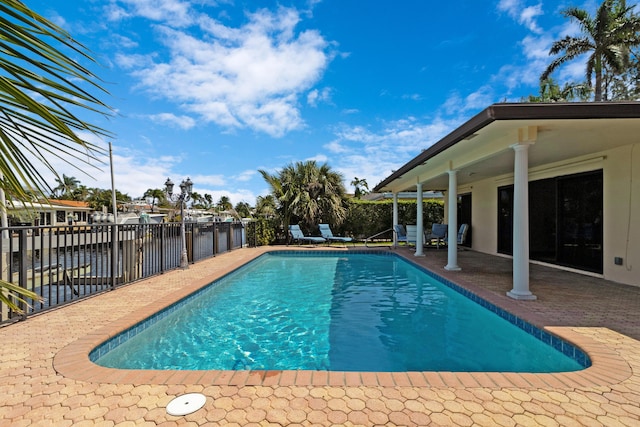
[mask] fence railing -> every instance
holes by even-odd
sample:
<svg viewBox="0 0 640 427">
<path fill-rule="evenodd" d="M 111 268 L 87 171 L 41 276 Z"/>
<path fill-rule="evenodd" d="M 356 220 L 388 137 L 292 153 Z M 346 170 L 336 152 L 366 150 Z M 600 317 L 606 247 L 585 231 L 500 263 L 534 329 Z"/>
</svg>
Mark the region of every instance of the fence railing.
<svg viewBox="0 0 640 427">
<path fill-rule="evenodd" d="M 20 227 L 0 228 L 1 241 L 0 280 L 7 281 L 36 293 L 42 300 L 29 300 L 20 306 L 24 314 L 15 313 L 0 301 L 0 323 L 12 321 L 133 282 L 179 268 L 182 250 L 181 223 L 161 223 L 157 224 L 131 224 L 121 225 L 103 224 L 82 226 L 36 227 Z M 239 222 L 225 222 L 191 223 L 187 222 L 185 226 L 186 246 L 189 263 L 193 263 L 242 246 L 245 242 L 243 224 Z"/>
</svg>

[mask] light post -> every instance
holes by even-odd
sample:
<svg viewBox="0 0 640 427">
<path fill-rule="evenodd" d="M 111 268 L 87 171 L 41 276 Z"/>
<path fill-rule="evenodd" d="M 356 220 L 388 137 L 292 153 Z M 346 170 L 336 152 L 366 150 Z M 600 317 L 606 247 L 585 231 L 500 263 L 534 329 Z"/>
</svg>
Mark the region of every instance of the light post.
<svg viewBox="0 0 640 427">
<path fill-rule="evenodd" d="M 172 201 L 180 204 L 181 226 L 181 233 L 182 247 L 180 263 L 180 267 L 184 269 L 188 269 L 188 258 L 186 244 L 185 217 L 184 219 L 184 207 L 186 203 L 190 198 L 192 193 L 193 182 L 188 178 L 180 183 L 180 194 L 173 194 L 174 183 L 168 178 L 165 184 L 165 193 L 168 199 Z"/>
</svg>

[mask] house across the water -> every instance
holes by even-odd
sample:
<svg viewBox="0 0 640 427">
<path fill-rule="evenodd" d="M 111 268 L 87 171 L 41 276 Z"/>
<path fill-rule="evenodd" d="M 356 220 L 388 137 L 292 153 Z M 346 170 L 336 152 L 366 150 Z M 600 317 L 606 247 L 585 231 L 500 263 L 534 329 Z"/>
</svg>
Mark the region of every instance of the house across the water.
<svg viewBox="0 0 640 427">
<path fill-rule="evenodd" d="M 7 206 L 8 225 L 24 225 L 57 226 L 68 225 L 72 223 L 75 225 L 85 225 L 91 222 L 92 210 L 86 202 L 66 200 L 51 200 L 47 203 L 39 202 L 28 203 L 16 202 Z"/>
</svg>

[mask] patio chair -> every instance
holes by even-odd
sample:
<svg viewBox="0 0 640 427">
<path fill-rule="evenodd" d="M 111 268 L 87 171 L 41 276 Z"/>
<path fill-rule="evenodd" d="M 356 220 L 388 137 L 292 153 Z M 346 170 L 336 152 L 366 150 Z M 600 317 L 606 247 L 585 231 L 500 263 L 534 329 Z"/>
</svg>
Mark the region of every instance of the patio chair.
<svg viewBox="0 0 640 427">
<path fill-rule="evenodd" d="M 305 241 L 311 243 L 315 244 L 322 243 L 326 242 L 326 239 L 322 237 L 308 236 L 304 235 L 304 234 L 298 225 L 289 225 L 289 231 L 293 241 L 298 241 L 298 245 Z"/>
<path fill-rule="evenodd" d="M 446 241 L 448 228 L 447 224 L 434 223 L 430 233 L 425 232 L 425 245 L 432 245 L 434 239 L 438 250 L 442 242 L 443 245 Z"/>
<path fill-rule="evenodd" d="M 415 243 L 415 240 L 411 240 L 408 236 L 404 226 L 397 224 L 399 225 L 394 225 L 393 230 L 396 235 L 396 240 L 398 243 L 403 242 L 407 244 L 414 243 Z"/>
<path fill-rule="evenodd" d="M 457 236 L 457 243 L 458 245 L 462 245 L 465 243 L 467 234 L 469 229 L 469 225 L 467 224 L 461 224 Z"/>
<path fill-rule="evenodd" d="M 341 242 L 346 243 L 351 242 L 355 245 L 355 241 L 350 237 L 334 236 L 330 227 L 329 224 L 319 224 L 319 229 L 322 236 L 324 238 L 331 244 L 333 242 Z"/>
</svg>

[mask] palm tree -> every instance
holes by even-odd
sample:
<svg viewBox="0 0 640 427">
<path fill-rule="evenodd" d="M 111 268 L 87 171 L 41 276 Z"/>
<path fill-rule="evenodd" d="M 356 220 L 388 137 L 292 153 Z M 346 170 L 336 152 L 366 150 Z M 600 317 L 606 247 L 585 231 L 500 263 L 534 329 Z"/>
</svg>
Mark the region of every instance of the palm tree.
<svg viewBox="0 0 640 427">
<path fill-rule="evenodd" d="M 154 207 L 161 204 L 166 200 L 166 196 L 164 191 L 160 189 L 153 189 L 149 188 L 151 189 L 146 190 L 142 197 L 151 199 L 151 212 L 154 213 Z"/>
<path fill-rule="evenodd" d="M 226 211 L 231 210 L 233 206 L 228 196 L 221 196 L 218 202 L 217 201 L 217 206 L 220 211 Z"/>
<path fill-rule="evenodd" d="M 203 196 L 196 192 L 192 192 L 190 196 L 192 202 L 191 206 L 198 209 L 202 208 L 202 204 Z"/>
<path fill-rule="evenodd" d="M 247 202 L 242 201 L 237 203 L 234 209 L 237 214 L 239 219 L 246 218 L 250 218 L 251 216 L 251 208 Z"/>
<path fill-rule="evenodd" d="M 29 202 L 32 194 L 46 195 L 51 191 L 40 171 L 49 170 L 56 177 L 60 177 L 50 162 L 53 156 L 73 165 L 96 163 L 98 154 L 105 154 L 105 150 L 82 138 L 78 133 L 87 132 L 95 135 L 109 137 L 111 133 L 76 116 L 73 111 L 83 110 L 109 116 L 111 109 L 90 92 L 107 92 L 96 83 L 97 77 L 81 64 L 83 60 L 94 62 L 84 46 L 75 41 L 66 31 L 31 10 L 18 0 L 1 0 L 0 5 L 0 119 L 0 174 L 3 178 L 0 185 L 8 200 Z M 12 290 L 8 295 L 0 290 L 0 300 L 13 310 L 21 311 L 15 302 L 25 302 L 24 298 L 39 299 L 36 294 L 14 286 L 5 281 L 0 281 L 0 288 Z"/>
<path fill-rule="evenodd" d="M 40 194 L 48 194 L 49 187 L 40 171 L 46 169 L 60 178 L 50 162 L 52 155 L 79 168 L 82 164 L 95 166 L 98 154 L 104 154 L 105 150 L 78 136 L 79 131 L 87 131 L 96 135 L 109 137 L 110 133 L 81 119 L 72 112 L 81 109 L 109 116 L 111 109 L 90 92 L 95 90 L 106 93 L 96 82 L 96 76 L 83 66 L 79 60 L 94 61 L 87 52 L 86 48 L 73 39 L 66 31 L 32 11 L 18 0 L 3 0 L 0 4 L 0 74 L 0 145 L 3 153 L 0 169 L 4 176 L 2 184 L 8 199 L 28 201 L 26 190 L 35 190 Z M 33 164 L 27 153 L 35 159 Z"/>
<path fill-rule="evenodd" d="M 553 78 L 550 77 L 545 80 L 540 82 L 540 90 L 539 95 L 531 95 L 527 98 L 523 98 L 523 102 L 541 103 L 542 102 L 565 102 L 577 99 L 584 101 L 588 100 L 592 91 L 588 84 L 578 83 L 567 83 L 561 88 Z"/>
<path fill-rule="evenodd" d="M 562 54 L 552 61 L 540 77 L 541 82 L 545 80 L 560 66 L 584 54 L 588 54 L 586 66 L 586 81 L 590 85 L 595 74 L 595 88 L 594 101 L 602 101 L 603 87 L 603 77 L 606 72 L 619 73 L 623 71 L 631 48 L 640 45 L 640 19 L 633 11 L 633 7 L 627 7 L 625 0 L 604 0 L 597 11 L 595 17 L 591 17 L 587 11 L 574 7 L 567 8 L 562 12 L 564 16 L 578 23 L 583 33 L 580 37 L 567 36 L 563 39 L 553 43 L 548 54 L 553 55 Z"/>
<path fill-rule="evenodd" d="M 270 218 L 275 216 L 277 212 L 276 199 L 275 201 L 274 195 L 270 194 L 265 196 L 258 196 L 256 200 L 256 205 L 255 210 L 256 214 L 265 218 Z"/>
<path fill-rule="evenodd" d="M 366 179 L 359 179 L 358 177 L 354 177 L 350 184 L 355 187 L 354 194 L 355 198 L 360 199 L 363 195 L 367 194 L 369 189 L 368 186 Z"/>
<path fill-rule="evenodd" d="M 210 193 L 205 193 L 202 199 L 202 203 L 203 203 L 205 209 L 208 210 L 212 208 L 213 206 L 213 199 Z"/>
<path fill-rule="evenodd" d="M 90 192 L 90 190 L 87 186 L 83 185 L 78 185 L 73 191 L 71 195 L 72 200 L 79 201 L 86 201 L 89 196 Z"/>
<path fill-rule="evenodd" d="M 279 204 L 278 212 L 286 229 L 292 221 L 300 221 L 307 232 L 311 232 L 316 223 L 323 222 L 341 224 L 346 216 L 346 210 L 344 206 L 345 192 L 342 175 L 333 171 L 326 163 L 320 166 L 314 161 L 292 163 L 285 167 L 276 175 L 272 175 L 263 170 L 259 170 L 265 180 L 271 187 L 273 196 Z"/>
<path fill-rule="evenodd" d="M 56 198 L 68 200 L 73 199 L 73 193 L 78 187 L 80 181 L 74 177 L 63 174 L 62 178 L 58 177 L 54 179 L 58 185 L 53 189 L 53 193 Z"/>
<path fill-rule="evenodd" d="M 99 211 L 105 206 L 108 210 L 112 210 L 113 198 L 111 190 L 105 189 L 93 188 L 90 192 L 87 202 L 92 209 Z M 130 202 L 131 198 L 128 194 L 122 193 L 116 189 L 115 191 L 117 204 L 125 202 Z"/>
</svg>

